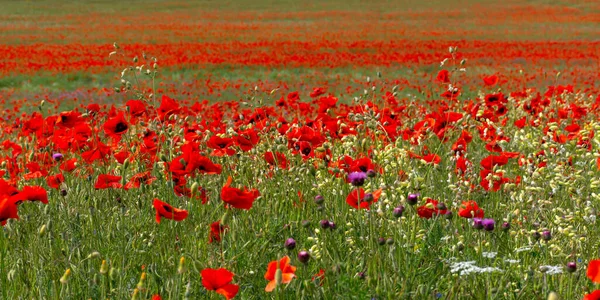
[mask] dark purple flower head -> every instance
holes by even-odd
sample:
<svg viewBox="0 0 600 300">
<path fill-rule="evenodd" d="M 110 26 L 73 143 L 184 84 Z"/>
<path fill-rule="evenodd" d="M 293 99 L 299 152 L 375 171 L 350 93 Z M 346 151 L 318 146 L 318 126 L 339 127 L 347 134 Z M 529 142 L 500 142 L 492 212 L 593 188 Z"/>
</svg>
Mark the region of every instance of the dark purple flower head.
<svg viewBox="0 0 600 300">
<path fill-rule="evenodd" d="M 366 173 L 362 172 L 353 172 L 348 175 L 348 179 L 352 185 L 357 186 L 362 186 L 364 183 L 367 177 Z"/>
<path fill-rule="evenodd" d="M 493 231 L 495 226 L 495 221 L 492 219 L 483 219 L 482 222 L 483 228 L 487 231 Z"/>
<path fill-rule="evenodd" d="M 479 218 L 473 218 L 472 220 L 473 228 L 478 229 L 483 229 L 483 219 Z"/>
<path fill-rule="evenodd" d="M 372 178 L 376 177 L 377 175 L 377 174 L 374 170 L 370 169 L 366 172 L 367 177 Z"/>
<path fill-rule="evenodd" d="M 63 159 L 63 154 L 59 153 L 54 153 L 52 156 L 52 157 L 55 161 L 59 161 Z"/>
<path fill-rule="evenodd" d="M 551 232 L 548 230 L 544 230 L 542 233 L 542 237 L 544 241 L 549 241 L 552 237 Z"/>
<path fill-rule="evenodd" d="M 363 198 L 363 201 L 366 202 L 370 202 L 374 200 L 374 197 L 372 193 L 366 193 Z"/>
<path fill-rule="evenodd" d="M 393 216 L 397 218 L 398 218 L 402 217 L 405 207 L 401 205 L 395 208 L 394 208 L 393 212 Z"/>
<path fill-rule="evenodd" d="M 285 248 L 289 250 L 291 250 L 295 248 L 296 246 L 296 242 L 293 238 L 289 238 L 285 241 L 284 246 Z"/>
<path fill-rule="evenodd" d="M 305 251 L 300 251 L 298 254 L 298 260 L 303 263 L 305 264 L 309 261 L 310 257 L 310 256 L 309 252 Z"/>
<path fill-rule="evenodd" d="M 508 222 L 504 222 L 501 227 L 502 227 L 503 232 L 504 231 L 508 231 L 510 228 L 510 224 Z"/>
<path fill-rule="evenodd" d="M 333 221 L 329 221 L 329 225 L 328 227 L 333 230 L 337 229 L 337 226 Z"/>
<path fill-rule="evenodd" d="M 316 195 L 318 196 L 315 196 L 314 200 L 316 204 L 322 204 L 324 201 L 324 197 L 320 195 Z"/>
<path fill-rule="evenodd" d="M 572 273 L 576 271 L 577 270 L 577 266 L 575 262 L 568 262 L 566 268 L 568 272 Z"/>
<path fill-rule="evenodd" d="M 330 222 L 327 220 L 321 220 L 320 223 L 321 228 L 325 229 L 329 228 Z"/>
<path fill-rule="evenodd" d="M 417 204 L 419 196 L 419 194 L 412 193 L 408 195 L 407 202 L 408 204 L 413 205 Z"/>
</svg>

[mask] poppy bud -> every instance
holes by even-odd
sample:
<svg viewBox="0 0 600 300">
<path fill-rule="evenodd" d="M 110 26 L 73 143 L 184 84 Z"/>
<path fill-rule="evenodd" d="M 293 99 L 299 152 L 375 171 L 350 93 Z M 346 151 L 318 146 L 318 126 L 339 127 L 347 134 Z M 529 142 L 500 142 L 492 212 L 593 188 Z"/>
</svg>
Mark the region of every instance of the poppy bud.
<svg viewBox="0 0 600 300">
<path fill-rule="evenodd" d="M 184 262 L 185 264 L 185 258 L 182 256 L 180 259 L 179 263 L 178 270 L 177 270 L 179 274 L 183 274 L 185 271 L 185 267 Z"/>
<path fill-rule="evenodd" d="M 45 224 L 41 226 L 39 230 L 39 235 L 42 236 L 45 234 L 46 230 L 46 226 Z"/>
<path fill-rule="evenodd" d="M 278 268 L 275 273 L 276 286 L 279 286 L 281 284 L 282 280 L 282 270 L 279 268 Z"/>
<path fill-rule="evenodd" d="M 305 251 L 300 251 L 298 254 L 298 260 L 303 263 L 305 264 L 309 262 L 310 256 L 309 252 Z"/>
<path fill-rule="evenodd" d="M 70 268 L 66 270 L 64 274 L 60 279 L 60 283 L 63 284 L 67 284 L 70 276 L 71 274 L 71 270 Z"/>
<path fill-rule="evenodd" d="M 296 246 L 296 242 L 293 238 L 289 238 L 285 241 L 284 246 L 285 248 L 289 250 L 293 250 Z"/>
<path fill-rule="evenodd" d="M 314 200 L 316 204 L 322 204 L 324 201 L 324 197 L 320 195 L 317 195 Z"/>
<path fill-rule="evenodd" d="M 567 271 L 570 273 L 572 273 L 576 271 L 577 270 L 577 266 L 575 262 L 568 262 L 566 266 Z"/>
<path fill-rule="evenodd" d="M 327 220 L 321 220 L 320 223 L 321 228 L 325 229 L 329 228 L 329 221 Z"/>
<path fill-rule="evenodd" d="M 401 205 L 399 206 L 395 208 L 394 208 L 393 212 L 393 216 L 397 218 L 398 218 L 402 217 L 404 210 L 404 206 Z"/>
<path fill-rule="evenodd" d="M 542 237 L 544 241 L 549 241 L 552 237 L 551 232 L 548 230 L 544 230 L 542 233 Z"/>
<path fill-rule="evenodd" d="M 417 204 L 418 200 L 418 194 L 416 194 L 412 193 L 408 195 L 407 202 L 408 204 L 413 205 Z"/>
<path fill-rule="evenodd" d="M 100 270 L 99 272 L 104 275 L 105 274 L 108 272 L 108 265 L 106 260 L 103 260 L 101 264 Z"/>
<path fill-rule="evenodd" d="M 109 277 L 111 280 L 115 280 L 117 277 L 119 273 L 119 270 L 115 268 L 111 267 L 109 273 Z"/>
</svg>

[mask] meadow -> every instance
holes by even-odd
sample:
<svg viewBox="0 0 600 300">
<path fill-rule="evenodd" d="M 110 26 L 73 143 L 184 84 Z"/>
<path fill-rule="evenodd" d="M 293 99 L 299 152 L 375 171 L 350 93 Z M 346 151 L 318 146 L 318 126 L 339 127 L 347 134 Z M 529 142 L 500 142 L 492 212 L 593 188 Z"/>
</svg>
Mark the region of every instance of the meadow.
<svg viewBox="0 0 600 300">
<path fill-rule="evenodd" d="M 0 1 L 0 252 L 0 299 L 561 299 L 600 299 L 600 232 L 597 221 L 600 207 L 600 104 L 600 9 L 594 1 L 513 0 L 509 1 L 288 1 L 93 1 L 86 4 L 68 1 L 4 1 Z"/>
</svg>

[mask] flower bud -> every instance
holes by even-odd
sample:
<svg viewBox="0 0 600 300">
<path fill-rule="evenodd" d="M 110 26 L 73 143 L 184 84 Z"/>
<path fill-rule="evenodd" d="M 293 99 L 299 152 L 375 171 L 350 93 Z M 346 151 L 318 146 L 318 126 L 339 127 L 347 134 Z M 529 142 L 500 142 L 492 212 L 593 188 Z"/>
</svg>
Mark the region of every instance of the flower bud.
<svg viewBox="0 0 600 300">
<path fill-rule="evenodd" d="M 577 270 L 577 266 L 575 262 L 568 262 L 566 266 L 566 270 L 570 273 L 572 273 L 576 271 Z"/>
<path fill-rule="evenodd" d="M 293 238 L 289 238 L 285 241 L 284 246 L 285 248 L 289 250 L 293 250 L 296 246 L 296 242 Z"/>
<path fill-rule="evenodd" d="M 324 197 L 320 195 L 317 195 L 316 197 L 315 195 L 314 202 L 319 205 L 323 203 L 324 201 Z"/>
<path fill-rule="evenodd" d="M 327 220 L 321 220 L 320 223 L 321 228 L 325 229 L 329 228 L 329 221 Z"/>
<path fill-rule="evenodd" d="M 545 241 L 547 241 L 551 240 L 552 236 L 550 231 L 548 230 L 544 230 L 541 235 L 542 235 L 542 239 Z"/>
<path fill-rule="evenodd" d="M 298 260 L 303 263 L 305 264 L 309 262 L 310 256 L 309 252 L 305 251 L 300 251 L 298 254 Z"/>
<path fill-rule="evenodd" d="M 407 199 L 407 203 L 411 205 L 414 205 L 418 203 L 418 199 L 419 195 L 417 194 L 412 193 L 410 194 L 409 194 Z"/>
<path fill-rule="evenodd" d="M 404 206 L 401 205 L 399 206 L 395 208 L 394 208 L 393 212 L 393 216 L 397 218 L 398 218 L 402 217 L 404 210 Z"/>
</svg>

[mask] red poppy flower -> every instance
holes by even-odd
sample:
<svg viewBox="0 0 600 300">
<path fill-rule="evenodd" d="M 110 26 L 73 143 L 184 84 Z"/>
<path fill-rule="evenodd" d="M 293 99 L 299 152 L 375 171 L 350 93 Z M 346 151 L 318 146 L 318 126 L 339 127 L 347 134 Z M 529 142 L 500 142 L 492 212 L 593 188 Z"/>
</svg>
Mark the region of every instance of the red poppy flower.
<svg viewBox="0 0 600 300">
<path fill-rule="evenodd" d="M 100 175 L 99 175 L 95 184 L 95 189 L 100 189 L 115 188 L 117 189 L 122 188 L 121 180 L 122 178 L 121 176 L 117 176 L 106 174 L 102 174 Z"/>
<path fill-rule="evenodd" d="M 584 295 L 584 296 L 583 300 L 600 300 L 600 290 L 596 290 L 592 292 L 592 293 Z"/>
<path fill-rule="evenodd" d="M 234 139 L 236 145 L 239 146 L 242 151 L 246 152 L 252 149 L 259 142 L 259 138 L 257 133 L 253 128 L 238 132 L 238 135 L 235 136 Z"/>
<path fill-rule="evenodd" d="M 18 204 L 21 202 L 7 196 L 0 196 L 0 225 L 3 226 L 5 225 L 8 219 L 19 219 L 18 212 Z"/>
<path fill-rule="evenodd" d="M 220 220 L 215 222 L 211 223 L 209 237 L 209 243 L 212 243 L 213 241 L 220 242 L 221 240 L 221 234 L 223 234 L 228 228 L 228 226 L 220 224 Z"/>
<path fill-rule="evenodd" d="M 134 188 L 138 188 L 143 184 L 149 185 L 158 179 L 156 177 L 152 176 L 150 171 L 146 171 L 146 172 L 139 173 L 132 176 L 128 183 L 124 187 L 126 190 Z"/>
<path fill-rule="evenodd" d="M 234 274 L 231 272 L 223 268 L 217 269 L 212 269 L 208 268 L 201 271 L 202 281 L 203 286 L 208 290 L 216 291 L 219 294 L 223 295 L 227 299 L 231 299 L 235 297 L 239 290 L 239 286 L 231 283 L 233 279 Z"/>
<path fill-rule="evenodd" d="M 320 269 L 319 273 L 313 275 L 311 281 L 319 280 L 318 281 L 320 286 L 322 286 L 324 282 L 325 276 L 325 271 L 324 269 Z"/>
<path fill-rule="evenodd" d="M 267 268 L 267 272 L 265 273 L 264 278 L 269 281 L 265 289 L 266 292 L 270 292 L 274 290 L 276 286 L 276 277 L 275 279 L 276 272 L 279 268 L 281 270 L 282 278 L 281 283 L 285 284 L 289 284 L 294 277 L 296 277 L 295 273 L 296 267 L 289 264 L 290 260 L 289 256 L 285 256 L 279 261 L 274 261 L 270 262 Z"/>
<path fill-rule="evenodd" d="M 105 134 L 109 136 L 120 140 L 120 136 L 124 134 L 128 131 L 129 126 L 127 122 L 124 117 L 124 114 L 121 112 L 116 116 L 107 120 L 103 126 Z"/>
<path fill-rule="evenodd" d="M 463 201 L 461 207 L 458 212 L 458 216 L 465 218 L 484 218 L 484 213 L 483 209 L 479 208 L 477 203 L 474 201 L 471 200 L 467 201 Z"/>
<path fill-rule="evenodd" d="M 231 138 L 222 138 L 214 134 L 207 142 L 207 147 L 213 149 L 212 156 L 222 156 L 227 155 L 231 156 L 231 155 L 235 154 L 235 150 L 231 148 L 234 144 L 234 140 Z"/>
<path fill-rule="evenodd" d="M 276 165 L 280 167 L 279 168 L 283 169 L 287 169 L 287 161 L 286 157 L 283 153 L 279 152 L 275 152 L 275 154 L 272 152 L 265 152 L 264 157 L 264 158 L 269 165 L 274 166 Z"/>
<path fill-rule="evenodd" d="M 321 87 L 316 87 L 318 88 L 314 88 L 312 92 L 310 93 L 310 97 L 314 98 L 324 94 L 325 92 L 325 88 Z"/>
<path fill-rule="evenodd" d="M 350 192 L 345 201 L 351 206 L 357 209 L 365 209 L 369 210 L 371 204 L 376 203 L 381 195 L 382 191 L 381 189 L 377 190 L 370 194 L 365 194 L 364 189 L 358 188 Z M 369 195 L 369 197 L 365 197 L 365 195 Z"/>
<path fill-rule="evenodd" d="M 490 76 L 485 76 L 483 79 L 485 86 L 493 87 L 494 86 L 498 83 L 499 79 L 497 75 L 492 75 Z"/>
<path fill-rule="evenodd" d="M 480 162 L 481 167 L 487 170 L 491 170 L 494 166 L 502 166 L 508 163 L 508 157 L 501 155 L 495 156 L 497 155 L 489 155 Z"/>
<path fill-rule="evenodd" d="M 161 120 L 165 121 L 170 115 L 175 114 L 179 111 L 180 107 L 178 102 L 173 99 L 165 95 L 163 95 L 161 101 L 160 107 L 158 109 L 158 114 Z"/>
<path fill-rule="evenodd" d="M 440 70 L 437 75 L 436 77 L 436 81 L 443 83 L 450 83 L 449 71 L 447 70 Z"/>
<path fill-rule="evenodd" d="M 587 270 L 587 277 L 595 283 L 600 283 L 600 259 L 596 259 L 589 262 Z"/>
<path fill-rule="evenodd" d="M 252 207 L 253 203 L 260 194 L 257 189 L 247 190 L 246 186 L 243 190 L 235 188 L 229 187 L 232 181 L 232 177 L 228 177 L 226 185 L 222 187 L 221 193 L 221 197 L 222 201 L 231 206 L 235 208 L 243 209 L 248 210 Z"/>
<path fill-rule="evenodd" d="M 155 198 L 153 201 L 153 205 L 156 211 L 156 222 L 160 224 L 161 218 L 165 218 L 177 221 L 181 221 L 188 217 L 188 212 L 185 210 L 174 208 L 170 205 Z"/>
<path fill-rule="evenodd" d="M 151 300 L 162 300 L 162 297 L 160 295 L 156 294 L 152 296 Z"/>
<path fill-rule="evenodd" d="M 438 201 L 437 201 L 433 199 L 427 199 L 426 204 L 417 208 L 417 212 L 419 216 L 419 217 L 427 219 L 429 219 L 433 217 L 433 215 L 443 215 L 447 213 L 446 209 L 442 210 L 438 209 Z"/>
<path fill-rule="evenodd" d="M 48 176 L 46 179 L 48 186 L 54 189 L 58 189 L 60 186 L 65 180 L 65 179 L 62 173 L 59 173 L 59 174 Z"/>
<path fill-rule="evenodd" d="M 22 191 L 17 194 L 12 196 L 11 198 L 16 201 L 39 201 L 45 204 L 48 204 L 48 198 L 47 191 L 43 188 L 39 186 L 25 186 Z"/>
</svg>

